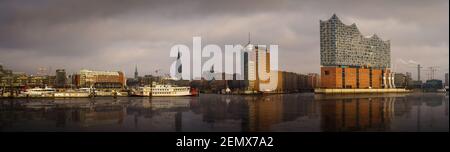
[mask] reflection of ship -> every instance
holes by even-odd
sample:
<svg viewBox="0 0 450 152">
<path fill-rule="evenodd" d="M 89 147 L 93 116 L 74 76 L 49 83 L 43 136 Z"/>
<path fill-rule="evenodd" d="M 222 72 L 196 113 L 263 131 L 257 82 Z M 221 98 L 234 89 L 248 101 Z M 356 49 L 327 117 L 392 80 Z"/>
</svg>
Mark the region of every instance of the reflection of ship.
<svg viewBox="0 0 450 152">
<path fill-rule="evenodd" d="M 197 95 L 196 90 L 193 90 L 189 87 L 188 86 L 184 87 L 180 86 L 164 85 L 158 85 L 160 84 L 156 85 L 151 87 L 150 86 L 140 87 L 137 93 L 135 94 L 138 96 L 157 96 L 155 97 L 162 96 L 160 97 L 167 96 L 188 96 Z"/>
<path fill-rule="evenodd" d="M 78 121 L 82 123 L 82 126 L 102 125 L 107 124 L 121 124 L 123 121 L 125 114 L 125 110 L 123 106 L 119 105 L 102 105 L 100 106 L 96 106 L 92 109 L 81 111 L 76 112 L 78 113 L 74 113 L 78 119 Z"/>
<path fill-rule="evenodd" d="M 177 100 L 173 101 L 152 101 L 151 103 L 151 107 L 156 109 L 160 109 L 177 108 L 186 108 L 190 106 L 189 100 Z"/>
<path fill-rule="evenodd" d="M 175 108 L 173 109 L 182 108 L 189 108 L 190 106 L 190 99 L 177 98 L 173 100 L 163 100 L 163 98 L 159 98 L 162 100 L 158 100 L 157 98 L 153 98 L 150 102 L 150 100 L 146 100 L 136 101 L 130 104 L 132 105 L 128 106 L 129 109 L 155 109 L 153 110 L 160 109 L 168 109 Z"/>
<path fill-rule="evenodd" d="M 385 94 L 380 96 L 356 95 L 325 95 L 326 97 L 318 97 L 324 95 L 306 94 L 292 94 L 257 96 L 227 96 L 208 94 L 198 97 L 166 97 L 144 98 L 124 98 L 113 100 L 106 98 L 81 98 L 61 100 L 51 99 L 31 99 L 23 100 L 17 99 L 0 101 L 0 127 L 2 131 L 34 131 L 38 130 L 47 131 L 200 131 L 334 131 L 448 131 L 448 96 L 440 93 L 416 93 L 410 95 L 392 96 Z M 56 123 L 56 125 L 49 125 L 49 123 Z"/>
<path fill-rule="evenodd" d="M 48 102 L 30 102 L 22 104 L 27 108 L 36 109 L 42 109 L 40 108 L 47 109 L 52 108 L 56 105 L 55 104 Z"/>
</svg>

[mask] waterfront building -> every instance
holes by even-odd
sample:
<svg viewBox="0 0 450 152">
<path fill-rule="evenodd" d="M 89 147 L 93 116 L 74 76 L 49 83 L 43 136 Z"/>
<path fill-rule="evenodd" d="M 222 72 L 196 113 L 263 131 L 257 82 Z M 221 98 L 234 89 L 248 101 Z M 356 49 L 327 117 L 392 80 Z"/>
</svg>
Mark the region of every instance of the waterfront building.
<svg viewBox="0 0 450 152">
<path fill-rule="evenodd" d="M 56 71 L 55 86 L 55 87 L 60 88 L 62 88 L 66 86 L 67 78 L 65 69 L 57 69 Z"/>
<path fill-rule="evenodd" d="M 406 75 L 402 73 L 396 73 L 394 74 L 394 78 L 395 86 L 398 88 L 404 88 L 408 86 L 408 79 L 407 75 Z"/>
<path fill-rule="evenodd" d="M 441 89 L 443 89 L 443 87 L 442 80 L 439 80 L 434 79 L 430 80 L 427 80 L 423 86 L 424 91 L 428 91 L 432 92 L 437 91 Z"/>
<path fill-rule="evenodd" d="M 41 87 L 45 87 L 45 86 L 49 87 L 53 87 L 54 85 L 55 80 L 56 76 L 40 75 L 27 75 L 26 73 L 22 72 L 13 72 L 12 70 L 8 70 L 1 67 L 0 70 L 0 87 L 5 90 L 13 90 L 17 91 L 18 90 L 23 90 L 27 88 Z"/>
<path fill-rule="evenodd" d="M 28 88 L 32 88 L 37 87 L 43 88 L 47 86 L 48 87 L 53 87 L 54 85 L 55 76 L 51 76 L 45 75 L 43 76 L 38 75 L 34 76 L 29 76 L 28 79 L 28 84 L 22 84 L 28 87 Z"/>
<path fill-rule="evenodd" d="M 420 80 L 413 80 L 415 81 L 411 81 L 410 85 L 409 83 L 409 88 L 417 89 L 418 88 L 422 88 L 423 82 Z"/>
<path fill-rule="evenodd" d="M 407 82 L 407 87 L 410 86 L 410 85 L 412 82 L 413 81 L 411 72 L 406 72 L 406 82 L 407 80 L 406 84 Z"/>
<path fill-rule="evenodd" d="M 0 78 L 0 87 L 7 88 L 12 88 L 22 90 L 26 88 L 42 87 L 40 88 L 42 88 L 46 86 L 48 87 L 52 87 L 54 86 L 55 76 L 28 76 L 24 74 L 14 74 L 12 75 L 4 76 Z"/>
<path fill-rule="evenodd" d="M 309 89 L 313 89 L 319 87 L 320 87 L 320 78 L 319 74 L 315 73 L 310 73 L 306 76 L 308 76 L 307 84 L 307 88 Z"/>
<path fill-rule="evenodd" d="M 268 93 L 280 93 L 299 92 L 307 88 L 308 84 L 308 77 L 307 75 L 284 71 L 274 71 L 270 67 L 270 48 L 251 44 L 249 40 L 249 43 L 243 48 L 245 49 L 244 54 L 244 81 L 238 84 L 241 87 L 245 87 L 247 91 L 259 92 L 260 91 Z M 265 88 L 262 88 L 261 84 L 268 85 L 277 85 L 275 86 L 267 86 L 270 88 L 277 88 L 274 90 L 269 90 Z M 277 74 L 277 81 L 271 76 L 273 71 Z M 317 79 L 319 75 L 314 75 L 317 76 L 311 79 Z M 276 81 L 278 83 L 269 83 L 272 81 Z M 310 85 L 317 85 L 317 83 L 313 83 L 315 84 Z M 261 72 L 259 70 L 265 70 Z M 269 78 L 267 79 L 261 79 L 263 78 Z"/>
<path fill-rule="evenodd" d="M 95 71 L 83 69 L 75 76 L 75 79 L 77 83 L 77 86 L 82 88 L 84 87 L 105 88 L 124 88 L 126 85 L 126 79 L 123 72 L 119 71 Z"/>
<path fill-rule="evenodd" d="M 248 87 L 247 88 L 246 90 L 251 91 L 257 91 L 264 90 L 264 88 L 260 88 L 260 84 L 269 84 L 271 76 L 270 75 L 271 71 L 270 66 L 270 48 L 257 45 L 250 44 L 250 40 L 247 45 L 244 48 L 244 74 L 244 80 L 249 83 L 247 83 L 243 84 Z M 262 73 L 258 70 L 263 69 Z M 262 78 L 269 78 L 267 79 L 260 79 Z M 270 87 L 273 88 L 275 87 Z"/>
<path fill-rule="evenodd" d="M 375 34 L 369 38 L 362 35 L 356 26 L 356 24 L 346 25 L 334 14 L 329 20 L 324 21 L 320 21 L 320 40 L 321 72 L 321 88 L 395 88 L 393 77 L 390 68 L 390 41 L 384 41 Z"/>
<path fill-rule="evenodd" d="M 251 91 L 257 91 L 259 88 L 259 84 L 258 82 L 257 84 L 258 66 L 255 64 L 258 63 L 258 47 L 250 43 L 250 40 L 247 45 L 243 48 L 245 49 L 244 54 L 244 81 L 245 79 L 248 83 L 246 90 Z"/>
<path fill-rule="evenodd" d="M 445 73 L 445 86 L 449 86 L 449 74 L 447 73 Z"/>
</svg>

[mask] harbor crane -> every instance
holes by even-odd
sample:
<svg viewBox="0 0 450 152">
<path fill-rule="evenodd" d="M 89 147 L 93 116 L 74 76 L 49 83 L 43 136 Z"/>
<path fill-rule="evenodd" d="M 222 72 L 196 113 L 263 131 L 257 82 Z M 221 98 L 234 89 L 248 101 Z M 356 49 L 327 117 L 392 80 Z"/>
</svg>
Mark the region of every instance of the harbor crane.
<svg viewBox="0 0 450 152">
<path fill-rule="evenodd" d="M 429 66 L 431 67 L 426 67 L 428 68 L 424 71 L 428 71 L 427 76 L 428 74 L 428 80 L 436 79 L 435 78 L 435 74 L 438 70 L 439 72 L 439 66 Z"/>
</svg>

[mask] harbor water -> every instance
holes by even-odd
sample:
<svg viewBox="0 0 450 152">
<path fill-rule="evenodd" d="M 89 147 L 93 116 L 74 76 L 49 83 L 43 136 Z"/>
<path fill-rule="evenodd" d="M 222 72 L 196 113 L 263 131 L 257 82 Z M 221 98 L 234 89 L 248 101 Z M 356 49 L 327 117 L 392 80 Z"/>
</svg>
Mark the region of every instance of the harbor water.
<svg viewBox="0 0 450 152">
<path fill-rule="evenodd" d="M 448 114 L 449 103 L 448 94 L 442 93 L 375 94 L 329 95 L 306 93 L 296 94 L 250 95 L 227 95 L 207 94 L 191 97 L 122 97 L 115 98 L 109 97 L 83 98 L 50 99 L 28 99 L 24 98 L 10 99 L 4 98 L 0 100 L 0 132 L 43 131 L 47 132 L 68 131 L 84 132 L 88 131 L 151 132 L 229 132 L 311 132 L 330 131 L 334 132 L 349 131 L 368 131 L 395 132 L 399 131 L 416 132 L 448 132 L 449 119 Z"/>
</svg>

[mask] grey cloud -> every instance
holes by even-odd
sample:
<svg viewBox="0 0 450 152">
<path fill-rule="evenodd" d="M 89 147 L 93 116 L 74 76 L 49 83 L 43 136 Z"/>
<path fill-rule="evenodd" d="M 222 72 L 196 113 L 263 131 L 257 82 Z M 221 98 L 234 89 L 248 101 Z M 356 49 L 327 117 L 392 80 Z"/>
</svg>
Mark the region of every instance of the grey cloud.
<svg viewBox="0 0 450 152">
<path fill-rule="evenodd" d="M 172 59 L 168 55 L 171 46 L 179 43 L 191 45 L 193 36 L 202 36 L 204 44 L 246 44 L 248 31 L 252 33 L 252 42 L 260 44 L 280 44 L 280 67 L 286 70 L 305 73 L 319 71 L 319 20 L 327 20 L 334 12 L 347 24 L 356 23 L 361 31 L 367 35 L 376 33 L 382 38 L 391 40 L 392 61 L 401 59 L 419 61 L 425 64 L 442 66 L 442 71 L 448 71 L 448 1 L 444 0 L 397 0 L 393 1 L 383 0 L 304 0 L 300 1 L 290 0 L 273 1 L 269 0 L 227 1 L 195 0 L 179 1 L 171 0 L 131 1 L 113 0 L 81 1 L 72 0 L 62 1 L 53 0 L 35 1 L 0 1 L 0 62 L 14 69 L 31 73 L 41 66 L 63 67 L 73 71 L 83 68 L 93 68 L 102 70 L 117 69 L 124 70 L 128 75 L 133 72 L 135 63 L 139 65 L 141 73 L 150 73 L 156 69 L 163 69 L 167 71 Z M 403 72 L 412 69 L 400 66 L 397 70 Z"/>
</svg>

